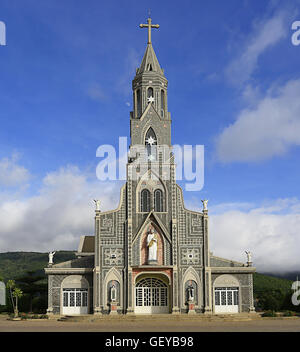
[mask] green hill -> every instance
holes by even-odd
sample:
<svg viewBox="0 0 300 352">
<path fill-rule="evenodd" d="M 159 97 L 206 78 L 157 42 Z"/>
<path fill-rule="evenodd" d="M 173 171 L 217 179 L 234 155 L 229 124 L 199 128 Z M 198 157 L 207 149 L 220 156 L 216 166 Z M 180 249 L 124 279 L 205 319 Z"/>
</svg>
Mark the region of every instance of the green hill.
<svg viewBox="0 0 300 352">
<path fill-rule="evenodd" d="M 43 269 L 47 267 L 48 261 L 48 253 L 28 252 L 9 252 L 5 253 L 0 253 L 0 276 L 5 282 L 10 279 L 15 279 L 23 275 L 27 271 L 36 271 L 38 275 L 45 275 Z M 75 251 L 56 251 L 54 258 L 54 263 L 58 263 L 73 259 L 75 258 Z"/>
<path fill-rule="evenodd" d="M 258 273 L 254 273 L 253 278 L 254 294 L 259 294 L 264 292 L 267 291 L 279 290 L 286 293 L 290 291 L 292 286 L 293 280 L 285 279 Z"/>
</svg>

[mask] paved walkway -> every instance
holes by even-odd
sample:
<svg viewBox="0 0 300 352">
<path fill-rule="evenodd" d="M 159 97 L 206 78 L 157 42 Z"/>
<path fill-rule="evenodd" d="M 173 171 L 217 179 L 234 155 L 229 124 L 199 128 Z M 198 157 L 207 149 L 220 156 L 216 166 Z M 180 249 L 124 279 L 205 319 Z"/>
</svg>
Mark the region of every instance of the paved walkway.
<svg viewBox="0 0 300 352">
<path fill-rule="evenodd" d="M 300 332 L 300 318 L 264 318 L 246 321 L 225 321 L 185 320 L 152 319 L 136 320 L 120 320 L 116 319 L 110 320 L 102 320 L 77 322 L 50 320 L 7 321 L 5 316 L 0 316 L 0 332 L 143 332 L 147 331 L 152 332 Z"/>
</svg>

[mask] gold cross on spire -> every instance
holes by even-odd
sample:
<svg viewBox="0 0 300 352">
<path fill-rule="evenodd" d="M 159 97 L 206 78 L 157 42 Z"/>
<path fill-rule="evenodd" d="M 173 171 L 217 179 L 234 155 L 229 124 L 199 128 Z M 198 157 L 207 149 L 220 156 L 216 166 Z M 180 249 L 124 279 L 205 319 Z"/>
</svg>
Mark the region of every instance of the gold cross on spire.
<svg viewBox="0 0 300 352">
<path fill-rule="evenodd" d="M 148 27 L 148 44 L 151 44 L 151 28 L 159 28 L 159 25 L 157 24 L 152 24 L 152 21 L 150 15 L 149 16 L 148 21 L 147 19 L 148 24 L 140 24 L 139 27 L 142 28 Z"/>
</svg>

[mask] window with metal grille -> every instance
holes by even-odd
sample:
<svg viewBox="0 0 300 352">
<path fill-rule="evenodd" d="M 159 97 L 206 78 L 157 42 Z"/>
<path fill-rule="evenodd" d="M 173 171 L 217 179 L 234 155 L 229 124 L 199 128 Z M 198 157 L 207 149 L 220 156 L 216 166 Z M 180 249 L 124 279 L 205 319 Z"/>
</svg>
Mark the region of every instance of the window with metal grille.
<svg viewBox="0 0 300 352">
<path fill-rule="evenodd" d="M 227 305 L 229 306 L 234 305 L 238 305 L 239 303 L 239 292 L 237 287 L 223 287 L 221 288 L 219 287 L 215 288 L 215 305 Z"/>
<path fill-rule="evenodd" d="M 66 307 L 87 307 L 88 303 L 88 289 L 79 289 L 73 288 L 75 289 L 63 289 L 63 306 Z"/>
<path fill-rule="evenodd" d="M 68 292 L 64 292 L 63 295 L 63 306 L 66 306 L 64 307 L 68 306 L 68 296 L 69 298 Z"/>
<path fill-rule="evenodd" d="M 220 305 L 220 291 L 215 291 L 215 305 Z"/>
<path fill-rule="evenodd" d="M 147 306 L 145 307 L 154 306 L 158 307 L 161 306 L 168 306 L 168 299 L 167 295 L 168 291 L 166 284 L 160 280 L 153 278 L 148 278 L 139 281 L 136 286 L 136 305 L 139 306 Z"/>
</svg>

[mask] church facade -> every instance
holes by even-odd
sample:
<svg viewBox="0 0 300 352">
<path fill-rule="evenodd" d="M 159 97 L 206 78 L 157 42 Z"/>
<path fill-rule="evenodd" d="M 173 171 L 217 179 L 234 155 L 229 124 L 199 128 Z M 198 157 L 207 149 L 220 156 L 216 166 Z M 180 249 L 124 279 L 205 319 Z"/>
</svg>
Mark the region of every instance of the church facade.
<svg viewBox="0 0 300 352">
<path fill-rule="evenodd" d="M 121 189 L 119 206 L 116 210 L 101 212 L 99 202 L 96 202 L 94 236 L 81 236 L 76 259 L 54 265 L 51 261 L 45 271 L 48 276 L 48 314 L 208 314 L 254 312 L 253 295 L 253 273 L 255 269 L 252 265 L 250 255 L 246 264 L 214 256 L 210 251 L 209 242 L 209 220 L 206 200 L 203 200 L 203 212 L 198 212 L 185 209 L 182 188 L 176 183 L 175 164 L 171 141 L 171 117 L 168 108 L 168 82 L 159 63 L 151 42 L 151 29 L 159 26 L 152 24 L 150 17 L 147 24 L 139 26 L 148 28 L 148 42 L 144 56 L 132 82 L 133 96 L 133 110 L 130 114 L 130 134 L 131 140 L 127 168 L 127 180 Z"/>
</svg>

